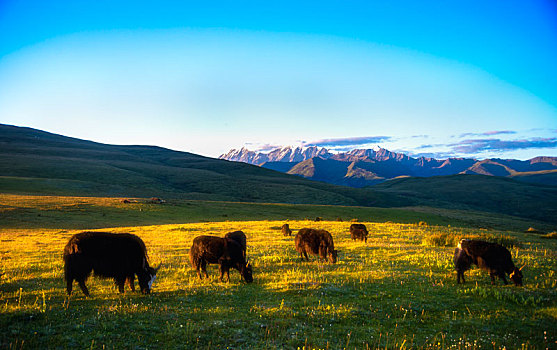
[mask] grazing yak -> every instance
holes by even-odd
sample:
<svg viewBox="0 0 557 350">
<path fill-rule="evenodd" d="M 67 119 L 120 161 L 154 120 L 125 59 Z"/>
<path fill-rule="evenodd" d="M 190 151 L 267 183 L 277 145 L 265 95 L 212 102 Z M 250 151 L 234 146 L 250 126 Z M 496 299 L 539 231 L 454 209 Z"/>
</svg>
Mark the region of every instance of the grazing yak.
<svg viewBox="0 0 557 350">
<path fill-rule="evenodd" d="M 247 238 L 244 232 L 242 231 L 234 231 L 232 232 L 228 232 L 225 236 L 225 238 L 228 238 L 233 240 L 237 242 L 242 247 L 243 253 L 244 258 L 246 258 L 247 246 Z"/>
<path fill-rule="evenodd" d="M 295 237 L 295 249 L 299 252 L 302 259 L 305 258 L 309 262 L 308 254 L 317 255 L 321 259 L 327 260 L 331 263 L 336 263 L 337 256 L 337 252 L 334 248 L 333 238 L 329 232 L 325 230 L 319 230 L 308 228 L 301 228 Z"/>
<path fill-rule="evenodd" d="M 289 224 L 283 224 L 281 228 L 281 231 L 284 236 L 291 236 L 292 234 L 292 232 L 289 226 Z"/>
<path fill-rule="evenodd" d="M 224 274 L 226 273 L 228 282 L 230 280 L 229 275 L 229 270 L 231 267 L 237 269 L 246 282 L 250 283 L 253 282 L 252 269 L 250 265 L 246 260 L 244 256 L 242 246 L 233 239 L 214 236 L 203 235 L 195 238 L 189 253 L 190 257 L 190 262 L 193 268 L 197 270 L 199 278 L 202 279 L 201 270 L 208 279 L 206 268 L 207 263 L 212 264 L 219 264 L 220 276 L 220 280 L 223 281 Z"/>
<path fill-rule="evenodd" d="M 522 286 L 522 280 L 523 276 L 520 270 L 516 267 L 512 261 L 511 254 L 506 248 L 499 244 L 487 242 L 479 240 L 474 240 L 462 239 L 455 250 L 453 260 L 457 274 L 457 283 L 464 282 L 464 272 L 470 269 L 472 263 L 483 269 L 488 271 L 490 275 L 492 284 L 495 284 L 495 276 L 499 277 L 506 285 L 508 283 L 505 275 L 510 273 L 510 279 L 518 286 Z"/>
<path fill-rule="evenodd" d="M 85 284 L 86 280 L 92 272 L 97 276 L 107 278 L 114 278 L 120 293 L 124 293 L 124 285 L 127 280 L 132 291 L 135 291 L 134 283 L 135 275 L 137 275 L 140 288 L 143 293 L 148 294 L 156 277 L 156 273 L 160 267 L 154 268 L 149 266 L 147 253 L 145 244 L 138 236 L 127 233 L 93 232 L 81 232 L 71 237 L 64 249 L 63 257 L 65 265 L 64 269 L 68 295 L 71 294 L 73 281 L 76 280 L 85 295 L 89 297 L 89 292 Z"/>
<path fill-rule="evenodd" d="M 367 242 L 367 240 L 368 232 L 366 227 L 364 224 L 360 224 L 354 223 L 356 224 L 351 224 L 349 231 L 350 231 L 352 241 L 353 240 L 359 240 Z"/>
</svg>

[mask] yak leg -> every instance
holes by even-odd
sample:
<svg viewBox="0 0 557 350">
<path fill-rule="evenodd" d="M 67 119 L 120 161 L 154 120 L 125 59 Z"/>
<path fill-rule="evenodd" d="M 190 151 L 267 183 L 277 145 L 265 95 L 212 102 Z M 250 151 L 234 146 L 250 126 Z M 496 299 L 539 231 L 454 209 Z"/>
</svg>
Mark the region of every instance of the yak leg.
<svg viewBox="0 0 557 350">
<path fill-rule="evenodd" d="M 226 276 L 226 281 L 229 282 L 230 282 L 230 275 L 229 277 L 230 266 L 226 266 L 224 269 L 224 273 L 225 271 L 227 278 Z"/>
<path fill-rule="evenodd" d="M 222 263 L 219 267 L 220 273 L 220 281 L 223 282 L 224 282 L 224 274 L 229 272 L 227 268 Z M 228 282 L 229 280 L 229 274 L 228 276 Z"/>
<path fill-rule="evenodd" d="M 462 279 L 462 283 L 465 283 L 464 274 L 464 272 L 460 270 L 457 270 L 457 284 L 460 284 Z"/>
<path fill-rule="evenodd" d="M 73 280 L 72 278 L 67 278 L 67 284 L 66 288 L 68 296 L 69 294 L 70 296 L 72 292 L 72 288 Z"/>
<path fill-rule="evenodd" d="M 219 262 L 220 277 L 220 281 L 223 282 L 224 275 L 226 272 L 227 278 L 227 282 L 231 281 L 230 280 L 229 274 L 230 266 L 228 265 L 226 260 Z"/>
<path fill-rule="evenodd" d="M 206 269 L 207 264 L 205 260 L 201 260 L 200 263 L 201 270 L 204 274 L 207 279 L 209 278 Z M 201 277 L 201 274 L 200 275 Z"/>
<path fill-rule="evenodd" d="M 78 283 L 81 289 L 85 296 L 89 297 L 89 293 L 87 288 L 85 284 L 85 279 L 80 279 L 79 278 Z"/>
<path fill-rule="evenodd" d="M 201 270 L 201 263 L 198 259 L 195 263 L 195 268 L 197 272 L 199 280 L 200 279 L 202 279 Z"/>
<path fill-rule="evenodd" d="M 70 295 L 71 295 L 72 291 L 72 287 L 73 281 L 67 281 L 67 287 L 66 285 L 67 294 Z"/>
<path fill-rule="evenodd" d="M 222 262 L 219 266 L 220 276 L 220 281 L 223 282 L 223 278 L 225 271 L 225 269 L 223 265 L 222 266 Z"/>
<path fill-rule="evenodd" d="M 128 276 L 126 281 L 127 281 L 130 288 L 132 292 L 135 292 L 135 284 L 134 286 L 135 275 L 131 274 L 133 275 Z"/>
<path fill-rule="evenodd" d="M 117 277 L 115 280 L 116 284 L 118 287 L 119 293 L 124 293 L 124 284 L 125 286 L 126 277 Z"/>
<path fill-rule="evenodd" d="M 508 283 L 508 281 L 507 280 L 504 272 L 502 272 L 498 275 L 499 277 L 503 282 L 506 286 Z"/>
<path fill-rule="evenodd" d="M 490 272 L 491 284 L 494 285 L 495 283 L 495 278 L 496 274 L 494 272 Z"/>
</svg>

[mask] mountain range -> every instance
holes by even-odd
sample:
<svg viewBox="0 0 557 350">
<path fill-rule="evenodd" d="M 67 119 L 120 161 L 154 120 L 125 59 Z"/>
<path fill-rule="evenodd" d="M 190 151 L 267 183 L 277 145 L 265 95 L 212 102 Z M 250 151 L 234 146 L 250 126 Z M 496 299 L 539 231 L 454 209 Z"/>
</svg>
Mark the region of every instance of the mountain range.
<svg viewBox="0 0 557 350">
<path fill-rule="evenodd" d="M 479 160 L 467 158 L 457 158 L 439 159 L 422 157 L 414 158 L 401 153 L 392 152 L 383 148 L 377 147 L 373 149 L 356 149 L 346 152 L 334 154 L 325 148 L 311 147 L 289 147 L 277 148 L 268 153 L 255 152 L 244 148 L 238 150 L 234 149 L 218 158 L 233 161 L 243 162 L 278 171 L 322 182 L 353 187 L 364 187 L 401 177 L 422 177 L 443 176 L 461 174 L 471 174 L 514 178 L 521 181 L 557 185 L 557 157 L 537 157 L 526 161 L 510 159 L 491 159 Z"/>
</svg>

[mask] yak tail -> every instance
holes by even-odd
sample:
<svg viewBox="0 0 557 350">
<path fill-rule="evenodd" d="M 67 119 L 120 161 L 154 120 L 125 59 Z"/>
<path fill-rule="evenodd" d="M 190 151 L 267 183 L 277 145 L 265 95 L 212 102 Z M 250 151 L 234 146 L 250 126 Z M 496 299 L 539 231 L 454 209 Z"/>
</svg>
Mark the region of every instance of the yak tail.
<svg viewBox="0 0 557 350">
<path fill-rule="evenodd" d="M 193 269 L 198 269 L 200 265 L 199 258 L 194 257 L 194 255 L 192 251 L 192 249 L 190 249 L 189 255 L 190 259 L 190 263 Z"/>
</svg>

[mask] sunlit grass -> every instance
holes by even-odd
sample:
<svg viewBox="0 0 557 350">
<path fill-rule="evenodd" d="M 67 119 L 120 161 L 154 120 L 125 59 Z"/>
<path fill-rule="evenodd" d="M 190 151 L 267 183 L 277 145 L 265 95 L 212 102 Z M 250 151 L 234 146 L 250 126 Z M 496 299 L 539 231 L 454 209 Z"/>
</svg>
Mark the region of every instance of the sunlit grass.
<svg viewBox="0 0 557 350">
<path fill-rule="evenodd" d="M 326 221 L 318 222 L 293 220 L 287 221 L 294 232 L 303 227 L 324 228 L 332 233 L 339 255 L 338 264 L 319 263 L 314 256 L 310 262 L 301 262 L 293 243 L 294 237 L 284 237 L 278 229 L 284 221 L 256 221 L 195 223 L 114 228 L 109 231 L 134 233 L 145 241 L 152 265 L 163 264 L 151 295 L 146 296 L 126 290 L 124 295 L 119 295 L 112 281 L 92 278 L 87 281 L 92 298 L 85 298 L 77 286 L 71 299 L 65 296 L 63 277 L 62 249 L 67 241 L 78 230 L 4 229 L 0 234 L 0 308 L 0 347 L 13 348 L 61 347 L 90 348 L 262 348 L 332 348 L 402 348 L 465 349 L 494 348 L 541 348 L 555 346 L 557 296 L 556 287 L 557 255 L 553 240 L 532 241 L 525 233 L 494 231 L 481 233 L 487 235 L 512 237 L 521 245 L 510 249 L 516 265 L 524 266 L 525 284 L 523 288 L 491 284 L 487 273 L 474 269 L 467 273 L 467 285 L 457 286 L 451 260 L 454 247 L 446 247 L 428 243 L 427 236 L 447 232 L 458 238 L 481 232 L 465 229 L 407 224 L 365 222 L 370 233 L 367 244 L 349 239 L 348 222 Z M 242 229 L 248 237 L 248 255 L 254 267 L 254 284 L 243 284 L 238 271 L 232 270 L 230 283 L 219 283 L 216 265 L 209 265 L 209 279 L 200 281 L 189 266 L 188 251 L 195 236 L 202 234 L 224 235 L 228 231 Z"/>
</svg>

